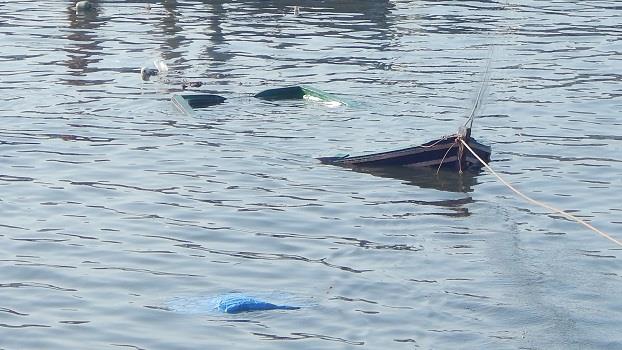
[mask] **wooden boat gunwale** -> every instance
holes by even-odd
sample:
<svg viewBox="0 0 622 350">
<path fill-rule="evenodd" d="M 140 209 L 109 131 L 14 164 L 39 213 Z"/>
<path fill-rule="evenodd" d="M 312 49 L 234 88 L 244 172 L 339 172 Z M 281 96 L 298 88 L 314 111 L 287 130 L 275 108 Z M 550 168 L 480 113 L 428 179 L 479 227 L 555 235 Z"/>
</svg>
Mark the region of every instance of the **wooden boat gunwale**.
<svg viewBox="0 0 622 350">
<path fill-rule="evenodd" d="M 321 157 L 317 159 L 324 164 L 336 165 L 348 167 L 374 167 L 399 166 L 415 168 L 420 167 L 435 166 L 446 167 L 453 166 L 460 170 L 472 167 L 482 167 L 477 159 L 461 149 L 460 138 L 465 139 L 471 148 L 473 148 L 486 162 L 490 161 L 491 147 L 480 143 L 470 137 L 470 129 L 467 129 L 460 133 L 448 136 L 416 146 L 408 147 L 396 150 L 353 156 Z"/>
</svg>

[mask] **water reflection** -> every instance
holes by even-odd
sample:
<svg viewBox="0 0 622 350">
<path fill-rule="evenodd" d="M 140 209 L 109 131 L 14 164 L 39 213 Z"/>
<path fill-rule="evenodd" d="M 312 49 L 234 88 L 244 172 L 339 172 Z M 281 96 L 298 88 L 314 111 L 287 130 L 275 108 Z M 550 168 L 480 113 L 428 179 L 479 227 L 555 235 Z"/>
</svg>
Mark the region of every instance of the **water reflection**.
<svg viewBox="0 0 622 350">
<path fill-rule="evenodd" d="M 210 11 L 208 16 L 202 17 L 201 23 L 206 23 L 207 35 L 210 44 L 205 45 L 203 52 L 206 58 L 219 62 L 225 62 L 232 58 L 233 54 L 221 50 L 220 47 L 225 44 L 226 40 L 223 30 L 223 22 L 227 22 L 227 14 L 222 1 L 213 1 L 210 5 Z"/>
<path fill-rule="evenodd" d="M 73 4 L 66 9 L 69 26 L 67 37 L 70 43 L 63 49 L 67 52 L 68 59 L 64 61 L 70 75 L 76 77 L 84 77 L 89 71 L 93 71 L 92 65 L 102 61 L 102 48 L 101 44 L 102 40 L 98 39 L 97 32 L 106 22 L 100 18 L 100 14 L 97 5 L 93 10 L 77 13 Z M 79 79 L 64 79 L 65 83 L 72 85 L 77 85 L 81 86 L 86 85 L 101 84 L 102 82 L 98 81 Z"/>
<path fill-rule="evenodd" d="M 294 2 L 286 0 L 258 1 L 254 0 L 249 1 L 241 1 L 243 8 L 256 13 L 275 13 L 281 15 L 286 14 L 290 14 L 294 15 L 294 5 L 298 6 L 300 10 L 299 16 L 303 18 L 307 17 L 310 13 L 323 12 L 333 14 L 340 14 L 347 15 L 350 20 L 361 20 L 373 22 L 378 28 L 387 28 L 390 21 L 390 15 L 394 5 L 390 0 L 368 0 L 350 1 L 320 2 L 313 0 L 303 0 Z M 321 26 L 333 29 L 335 24 L 331 22 L 322 22 Z M 365 29 L 370 30 L 369 26 L 365 23 Z"/>
<path fill-rule="evenodd" d="M 477 177 L 481 170 L 472 170 L 466 171 L 462 174 L 449 170 L 441 170 L 437 173 L 437 169 L 425 167 L 416 169 L 404 167 L 356 167 L 351 170 L 358 172 L 389 179 L 401 180 L 403 184 L 412 185 L 424 189 L 431 189 L 453 193 L 465 193 L 472 192 L 477 183 Z M 471 216 L 468 205 L 474 201 L 470 195 L 451 195 L 447 197 L 434 194 L 432 200 L 424 198 L 419 194 L 415 199 L 409 193 L 407 198 L 387 200 L 367 200 L 367 205 L 397 208 L 407 204 L 406 210 L 402 212 L 394 210 L 391 215 L 384 214 L 367 216 L 367 218 L 383 219 L 404 219 L 417 216 L 462 217 L 467 217 Z M 395 193 L 402 193 L 396 189 Z"/>
<path fill-rule="evenodd" d="M 192 4 L 181 4 L 174 0 L 164 0 L 162 4 L 166 14 L 160 19 L 159 28 L 164 37 L 161 47 L 162 54 L 166 60 L 175 61 L 178 68 L 188 68 L 190 60 L 182 55 L 181 49 L 188 40 L 184 35 L 188 28 L 199 29 L 201 35 L 207 39 L 203 44 L 201 62 L 210 71 L 237 56 L 249 54 L 242 52 L 235 52 L 226 46 L 232 42 L 250 41 L 254 43 L 263 42 L 267 48 L 277 39 L 298 38 L 314 36 L 316 31 L 322 31 L 323 37 L 342 37 L 356 39 L 359 47 L 360 41 L 373 43 L 376 48 L 383 49 L 390 44 L 388 28 L 392 25 L 391 11 L 395 6 L 388 0 L 377 1 L 337 2 L 329 4 L 323 3 L 319 4 L 315 1 L 300 1 L 295 3 L 303 10 L 299 21 L 293 21 L 293 5 L 291 1 L 244 1 L 231 4 L 223 1 L 205 1 L 202 5 Z M 278 43 L 275 48 L 291 50 L 294 43 L 288 44 Z M 254 52 L 254 58 L 262 56 L 260 52 Z M 265 60 L 273 58 L 266 54 Z M 334 20 L 322 20 L 330 18 Z"/>
<path fill-rule="evenodd" d="M 477 124 L 509 162 L 496 166 L 525 189 L 547 199 L 558 199 L 613 231 L 619 226 L 620 163 L 615 155 L 622 141 L 615 131 L 616 65 L 611 60 L 619 49 L 615 13 L 564 2 L 500 13 L 495 2 L 250 0 L 229 1 L 99 0 L 97 11 L 76 16 L 71 0 L 60 4 L 24 0 L 0 2 L 3 39 L 4 131 L 0 132 L 4 169 L 0 171 L 3 272 L 0 328 L 3 348 L 97 348 L 114 346 L 148 349 L 219 347 L 235 342 L 237 349 L 291 349 L 290 338 L 305 348 L 383 348 L 445 348 L 546 349 L 569 343 L 582 348 L 622 348 L 616 291 L 620 290 L 619 252 L 573 226 L 506 201 L 508 190 L 482 176 L 424 169 L 358 169 L 366 174 L 319 168 L 311 157 L 331 149 L 376 149 L 406 142 L 426 130 L 435 135 L 462 114 L 473 89 L 472 73 L 480 70 L 480 49 L 492 39 L 485 35 L 501 17 L 517 28 L 495 66 L 504 66 L 498 81 L 493 73 L 488 117 Z M 168 61 L 176 78 L 221 73 L 239 94 L 262 91 L 257 82 L 268 81 L 271 87 L 308 83 L 365 103 L 364 107 L 331 109 L 297 103 L 275 106 L 242 99 L 194 117 L 174 112 L 165 78 L 143 84 L 133 71 L 155 54 Z M 318 298 L 319 306 L 294 314 L 253 315 L 250 319 L 180 316 L 152 306 L 169 297 L 208 290 L 241 288 L 295 291 Z M 81 85 L 112 77 L 115 83 L 83 89 Z M 147 322 L 152 332 L 141 336 L 132 326 Z M 204 87 L 230 97 L 234 92 L 209 86 Z M 552 7 L 560 9 L 557 18 L 544 13 Z M 25 102 L 36 91 L 36 107 Z M 293 16 L 293 4 L 301 6 L 300 16 Z M 78 80 L 56 85 L 58 77 Z M 569 77 L 573 85 L 559 87 Z"/>
<path fill-rule="evenodd" d="M 184 35 L 182 35 L 182 29 L 178 22 L 178 13 L 177 8 L 178 4 L 176 0 L 164 0 L 162 4 L 166 14 L 161 18 L 159 27 L 164 35 L 164 41 L 161 45 L 162 52 L 164 60 L 169 60 L 173 61 L 177 59 L 177 63 L 181 65 L 186 61 L 178 50 L 181 46 L 182 42 L 186 39 Z"/>
<path fill-rule="evenodd" d="M 436 168 L 420 168 L 414 169 L 406 167 L 373 167 L 363 168 L 359 167 L 352 170 L 359 172 L 370 174 L 379 177 L 396 179 L 401 180 L 403 184 L 414 185 L 421 188 L 435 189 L 442 191 L 467 193 L 473 191 L 473 187 L 478 184 L 477 177 L 482 171 L 480 170 L 472 170 L 466 171 L 461 174 L 455 171 L 441 169 L 437 174 Z"/>
</svg>

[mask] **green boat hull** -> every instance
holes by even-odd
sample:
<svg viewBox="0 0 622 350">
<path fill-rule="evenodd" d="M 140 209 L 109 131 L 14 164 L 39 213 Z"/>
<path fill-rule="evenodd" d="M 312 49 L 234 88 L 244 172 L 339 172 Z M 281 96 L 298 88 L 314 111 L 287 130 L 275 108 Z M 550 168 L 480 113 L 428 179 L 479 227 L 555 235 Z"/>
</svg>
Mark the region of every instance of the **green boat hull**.
<svg viewBox="0 0 622 350">
<path fill-rule="evenodd" d="M 253 97 L 270 101 L 285 100 L 299 100 L 303 99 L 322 102 L 345 104 L 343 101 L 323 91 L 307 86 L 292 86 L 288 87 L 269 89 L 258 93 Z"/>
<path fill-rule="evenodd" d="M 189 115 L 193 114 L 195 109 L 205 108 L 222 103 L 227 99 L 221 96 L 210 94 L 179 94 L 173 96 L 172 99 L 173 104 L 182 112 Z"/>
</svg>

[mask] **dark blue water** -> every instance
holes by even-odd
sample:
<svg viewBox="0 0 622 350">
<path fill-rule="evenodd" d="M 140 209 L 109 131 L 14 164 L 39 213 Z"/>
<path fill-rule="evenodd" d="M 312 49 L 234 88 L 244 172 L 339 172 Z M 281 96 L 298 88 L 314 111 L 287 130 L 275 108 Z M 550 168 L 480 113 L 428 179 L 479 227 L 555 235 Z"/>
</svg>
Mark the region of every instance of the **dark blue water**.
<svg viewBox="0 0 622 350">
<path fill-rule="evenodd" d="M 396 149 L 455 132 L 469 113 L 492 45 L 489 91 L 474 126 L 474 137 L 493 147 L 493 167 L 520 189 L 538 199 L 568 210 L 621 239 L 622 169 L 621 87 L 622 9 L 616 1 L 553 2 L 549 1 L 161 1 L 98 1 L 94 12 L 77 15 L 70 1 L 20 1 L 0 2 L 0 322 L 0 349 L 187 349 L 228 347 L 238 349 L 613 349 L 622 348 L 621 249 L 581 226 L 519 200 L 488 173 L 466 175 L 380 171 L 372 174 L 319 164 L 313 157 Z M 231 315 L 174 311 L 166 306 L 171 299 L 244 292 L 285 293 L 310 302 L 306 308 Z M 348 106 L 329 106 L 308 101 L 262 102 L 249 97 L 263 89 L 305 83 L 348 100 Z M 230 102 L 190 115 L 181 114 L 169 100 L 185 81 L 202 81 L 200 91 L 227 96 Z M 158 58 L 171 67 L 167 76 L 142 81 L 138 72 Z M 300 16 L 294 16 L 293 5 L 301 5 Z"/>
</svg>

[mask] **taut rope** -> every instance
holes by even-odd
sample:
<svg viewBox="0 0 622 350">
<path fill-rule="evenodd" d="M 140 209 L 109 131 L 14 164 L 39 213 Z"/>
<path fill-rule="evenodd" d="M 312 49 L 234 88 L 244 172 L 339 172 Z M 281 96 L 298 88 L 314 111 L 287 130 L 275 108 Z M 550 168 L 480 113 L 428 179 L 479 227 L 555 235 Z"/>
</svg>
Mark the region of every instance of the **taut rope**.
<svg viewBox="0 0 622 350">
<path fill-rule="evenodd" d="M 499 175 L 485 162 L 473 150 L 462 138 L 459 138 L 460 141 L 494 176 L 512 191 L 522 198 L 531 203 L 551 211 L 559 214 L 568 219 L 576 222 L 597 233 L 607 239 L 622 247 L 622 242 L 608 234 L 598 229 L 585 221 L 580 219 L 573 215 L 542 202 L 533 199 L 519 191 L 506 181 Z"/>
</svg>

